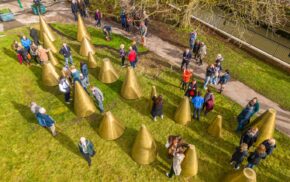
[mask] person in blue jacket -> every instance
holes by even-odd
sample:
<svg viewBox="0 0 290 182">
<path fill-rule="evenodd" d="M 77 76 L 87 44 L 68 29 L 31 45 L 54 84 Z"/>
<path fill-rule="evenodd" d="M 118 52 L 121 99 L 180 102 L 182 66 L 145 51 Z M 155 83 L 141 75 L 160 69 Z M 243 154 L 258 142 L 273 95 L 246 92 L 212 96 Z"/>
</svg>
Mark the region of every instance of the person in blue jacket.
<svg viewBox="0 0 290 182">
<path fill-rule="evenodd" d="M 83 76 L 86 81 L 87 85 L 91 85 L 89 83 L 89 73 L 88 66 L 85 62 L 81 61 L 80 64 L 80 69 Z"/>
<path fill-rule="evenodd" d="M 222 92 L 224 89 L 226 84 L 230 79 L 230 75 L 229 70 L 225 70 L 225 72 L 221 77 L 218 84 L 222 85 L 220 86 L 219 93 L 223 93 Z"/>
<path fill-rule="evenodd" d="M 265 140 L 261 143 L 264 145 L 266 149 L 267 156 L 271 154 L 272 154 L 273 151 L 276 147 L 276 140 L 274 138 L 270 138 L 270 139 Z"/>
<path fill-rule="evenodd" d="M 55 127 L 55 122 L 47 113 L 46 115 L 46 110 L 44 108 L 40 108 L 38 114 L 37 112 L 37 117 L 39 117 L 42 121 L 40 122 L 44 124 L 43 125 L 51 130 L 53 136 L 56 136 L 57 135 Z"/>
<path fill-rule="evenodd" d="M 201 92 L 199 91 L 198 90 L 197 94 L 198 95 L 192 98 L 192 103 L 194 108 L 194 112 L 193 116 L 195 120 L 196 118 L 199 122 L 200 118 L 200 114 L 204 103 L 204 99 L 201 95 Z"/>
<path fill-rule="evenodd" d="M 29 39 L 25 36 L 23 36 L 21 40 L 21 43 L 24 48 L 29 52 L 30 52 L 30 50 L 31 40 Z"/>
</svg>

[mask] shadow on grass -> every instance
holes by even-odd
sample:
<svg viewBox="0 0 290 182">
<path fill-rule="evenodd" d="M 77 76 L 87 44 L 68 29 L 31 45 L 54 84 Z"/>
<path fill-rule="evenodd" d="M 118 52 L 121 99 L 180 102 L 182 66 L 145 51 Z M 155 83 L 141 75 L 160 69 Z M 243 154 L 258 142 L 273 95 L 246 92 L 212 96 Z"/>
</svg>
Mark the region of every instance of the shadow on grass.
<svg viewBox="0 0 290 182">
<path fill-rule="evenodd" d="M 2 50 L 5 54 L 11 58 L 16 61 L 18 61 L 17 57 L 17 53 L 13 51 L 12 50 L 7 48 L 3 48 Z"/>
<path fill-rule="evenodd" d="M 27 105 L 23 105 L 25 104 L 18 103 L 14 101 L 12 101 L 12 105 L 13 104 L 15 109 L 24 117 L 27 122 L 35 124 L 38 124 L 36 119 L 34 115 L 31 111 L 29 106 Z"/>
<path fill-rule="evenodd" d="M 131 150 L 133 146 L 135 138 L 136 138 L 138 131 L 132 128 L 126 128 L 123 135 L 119 138 L 116 140 L 115 141 L 118 145 L 127 155 L 131 157 Z"/>
<path fill-rule="evenodd" d="M 56 132 L 58 132 L 57 136 L 54 137 L 61 145 L 69 151 L 76 155 L 76 156 L 81 157 L 82 157 L 78 149 L 78 147 L 74 141 L 69 137 L 65 134 L 59 131 Z"/>
<path fill-rule="evenodd" d="M 93 113 L 95 114 L 90 115 L 92 116 L 86 117 L 86 119 L 89 123 L 92 129 L 97 133 L 98 133 L 98 130 L 99 124 L 102 118 L 102 115 L 101 114 Z"/>
<path fill-rule="evenodd" d="M 167 158 L 167 150 L 163 144 L 158 141 L 154 141 L 156 142 L 158 154 L 156 160 L 150 165 L 153 167 L 157 170 L 163 175 L 167 174 L 165 173 L 168 172 L 169 172 L 172 160 L 171 162 L 171 160 Z"/>
</svg>

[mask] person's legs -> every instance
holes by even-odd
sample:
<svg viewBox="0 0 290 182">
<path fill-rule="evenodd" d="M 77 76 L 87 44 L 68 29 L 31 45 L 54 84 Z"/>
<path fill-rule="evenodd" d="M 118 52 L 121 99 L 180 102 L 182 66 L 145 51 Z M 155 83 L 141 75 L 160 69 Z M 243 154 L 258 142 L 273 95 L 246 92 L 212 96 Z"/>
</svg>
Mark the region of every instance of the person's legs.
<svg viewBox="0 0 290 182">
<path fill-rule="evenodd" d="M 68 66 L 68 62 L 69 58 L 67 57 L 63 58 L 65 59 L 65 65 Z"/>
<path fill-rule="evenodd" d="M 210 77 L 208 76 L 206 76 L 204 83 L 204 84 L 203 88 L 206 89 L 208 84 L 210 80 Z"/>
<path fill-rule="evenodd" d="M 98 101 L 98 106 L 100 110 L 101 113 L 105 112 L 104 111 L 103 102 L 102 101 Z"/>
<path fill-rule="evenodd" d="M 197 111 L 197 119 L 199 122 L 200 118 L 201 108 L 198 108 Z"/>
<path fill-rule="evenodd" d="M 185 63 L 184 59 L 181 64 L 181 69 L 182 71 Z"/>
<path fill-rule="evenodd" d="M 121 59 L 121 66 L 124 66 L 125 61 L 125 57 L 124 55 Z"/>
<path fill-rule="evenodd" d="M 67 103 L 71 102 L 70 101 L 70 91 L 69 91 L 65 93 L 64 94 L 66 104 Z"/>
<path fill-rule="evenodd" d="M 254 166 L 254 164 L 252 163 L 247 163 L 249 164 L 245 167 L 249 168 L 253 168 Z"/>
<path fill-rule="evenodd" d="M 56 136 L 56 132 L 55 125 L 54 123 L 51 127 L 49 127 L 51 131 L 53 136 Z"/>
<path fill-rule="evenodd" d="M 197 108 L 194 107 L 194 111 L 193 118 L 196 119 L 197 117 Z"/>
<path fill-rule="evenodd" d="M 70 64 L 73 65 L 73 59 L 71 54 L 69 57 Z"/>
<path fill-rule="evenodd" d="M 171 165 L 170 172 L 168 173 L 167 174 L 168 177 L 171 178 L 173 178 L 171 177 L 175 174 L 174 173 L 173 165 Z"/>
<path fill-rule="evenodd" d="M 83 156 L 88 163 L 89 166 L 91 166 L 91 159 L 89 154 L 82 153 Z"/>
<path fill-rule="evenodd" d="M 240 162 L 237 162 L 236 160 L 235 165 L 235 169 L 239 169 L 240 167 Z"/>
</svg>

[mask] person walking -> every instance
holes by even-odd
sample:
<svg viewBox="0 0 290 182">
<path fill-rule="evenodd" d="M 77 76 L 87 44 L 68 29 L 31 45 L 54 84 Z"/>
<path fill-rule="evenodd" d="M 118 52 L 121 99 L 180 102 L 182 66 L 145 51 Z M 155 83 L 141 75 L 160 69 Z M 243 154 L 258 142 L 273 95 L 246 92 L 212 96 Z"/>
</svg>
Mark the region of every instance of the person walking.
<svg viewBox="0 0 290 182">
<path fill-rule="evenodd" d="M 80 69 L 83 76 L 87 85 L 89 86 L 90 85 L 89 80 L 89 70 L 87 64 L 85 62 L 81 61 L 80 64 Z"/>
<path fill-rule="evenodd" d="M 120 45 L 119 54 L 121 58 L 121 66 L 124 67 L 125 67 L 125 62 L 126 56 L 125 45 L 123 44 Z"/>
<path fill-rule="evenodd" d="M 258 104 L 257 99 L 256 97 L 249 101 L 249 102 L 246 106 L 241 112 L 238 116 L 237 119 L 238 123 L 238 127 L 237 127 L 236 131 L 242 131 L 245 127 L 246 125 L 250 123 L 250 119 L 257 111 L 258 113 L 259 107 L 259 102 Z"/>
<path fill-rule="evenodd" d="M 31 102 L 30 105 L 30 109 L 31 111 L 35 116 L 40 126 L 45 127 L 46 127 L 46 126 L 42 119 L 38 114 L 41 107 L 34 102 Z"/>
<path fill-rule="evenodd" d="M 72 64 L 73 66 L 73 60 L 70 47 L 65 43 L 63 43 L 63 45 L 60 50 L 59 53 L 63 55 L 65 60 L 65 65 L 68 65 L 70 61 L 71 66 Z"/>
<path fill-rule="evenodd" d="M 174 150 L 172 164 L 170 170 L 170 172 L 168 173 L 166 173 L 166 175 L 168 178 L 172 178 L 173 176 L 174 175 L 179 176 L 181 174 L 182 168 L 181 169 L 181 164 L 185 157 L 184 153 L 184 149 L 182 147 L 178 147 L 176 150 L 175 152 Z"/>
<path fill-rule="evenodd" d="M 24 48 L 29 52 L 30 52 L 31 40 L 26 37 L 27 36 L 22 36 L 21 43 Z"/>
<path fill-rule="evenodd" d="M 77 16 L 78 10 L 79 12 L 77 0 L 72 0 L 71 3 L 71 10 L 74 16 L 74 20 L 77 21 Z"/>
<path fill-rule="evenodd" d="M 217 85 L 220 77 L 220 74 L 222 70 L 221 63 L 215 63 L 214 68 L 214 74 L 212 78 L 212 84 Z"/>
<path fill-rule="evenodd" d="M 101 23 L 102 15 L 100 11 L 99 10 L 98 8 L 95 13 L 95 17 L 96 25 L 97 27 L 101 27 Z"/>
<path fill-rule="evenodd" d="M 252 127 L 254 128 L 251 128 L 242 135 L 240 140 L 240 144 L 245 143 L 247 144 L 249 149 L 250 149 L 250 148 L 257 140 L 259 133 L 259 131 L 257 127 Z"/>
<path fill-rule="evenodd" d="M 42 120 L 41 123 L 43 123 L 45 127 L 49 128 L 51 131 L 53 136 L 56 136 L 57 134 L 55 127 L 55 122 L 47 113 L 46 115 L 46 110 L 44 108 L 40 108 L 38 114 L 37 112 L 37 117 L 38 117 Z"/>
<path fill-rule="evenodd" d="M 234 169 L 237 170 L 240 168 L 240 164 L 243 162 L 244 158 L 248 156 L 248 145 L 246 143 L 242 143 L 239 147 L 237 147 L 233 155 L 232 156 L 230 163 L 232 166 L 234 163 Z"/>
<path fill-rule="evenodd" d="M 201 42 L 200 46 L 198 50 L 197 58 L 199 65 L 202 65 L 203 63 L 203 61 L 207 53 L 207 46 L 203 43 L 205 42 Z"/>
<path fill-rule="evenodd" d="M 30 36 L 33 40 L 33 41 L 36 46 L 39 45 L 39 38 L 38 33 L 36 29 L 32 27 L 30 27 Z"/>
<path fill-rule="evenodd" d="M 181 70 L 183 70 L 184 69 L 184 65 L 185 65 L 185 69 L 189 69 L 188 68 L 188 66 L 192 57 L 192 55 L 189 50 L 190 49 L 186 49 L 183 53 L 183 59 L 181 65 Z"/>
<path fill-rule="evenodd" d="M 84 137 L 81 137 L 78 145 L 80 152 L 84 158 L 88 163 L 88 166 L 91 166 L 91 157 L 93 157 L 94 156 L 96 152 L 95 153 L 94 147 L 91 141 L 90 141 Z"/>
<path fill-rule="evenodd" d="M 99 109 L 102 114 L 104 111 L 104 109 L 103 105 L 104 97 L 102 92 L 99 88 L 95 87 L 92 87 L 91 90 L 94 97 L 98 104 Z"/>
<path fill-rule="evenodd" d="M 205 74 L 206 76 L 204 82 L 203 88 L 206 89 L 207 89 L 207 86 L 209 83 L 210 85 L 215 72 L 214 67 L 214 65 L 212 64 L 208 66 L 206 70 L 206 74 Z"/>
<path fill-rule="evenodd" d="M 197 32 L 194 31 L 190 33 L 189 38 L 189 46 L 192 52 L 194 51 L 195 42 L 197 38 Z"/>
<path fill-rule="evenodd" d="M 180 85 L 180 89 L 184 90 L 185 91 L 187 89 L 193 74 L 192 72 L 194 71 L 191 69 L 184 69 L 182 75 L 182 80 Z"/>
<path fill-rule="evenodd" d="M 207 115 L 212 109 L 213 111 L 214 105 L 214 96 L 210 88 L 209 89 L 208 87 L 207 92 L 204 97 L 204 100 L 203 111 L 205 108 L 204 115 Z"/>
<path fill-rule="evenodd" d="M 66 103 L 66 104 L 70 104 L 71 97 L 70 96 L 70 88 L 71 90 L 70 86 L 71 87 L 67 79 L 65 78 L 67 77 L 61 76 L 60 78 L 59 85 L 59 89 L 64 95 L 64 99 Z"/>
<path fill-rule="evenodd" d="M 148 31 L 147 27 L 144 22 L 141 22 L 140 24 L 140 28 L 141 42 L 144 47 L 146 45 L 146 41 L 147 31 Z"/>
<path fill-rule="evenodd" d="M 196 94 L 197 90 L 197 84 L 196 80 L 192 79 L 194 80 L 190 83 L 189 84 L 187 89 L 185 93 L 185 96 L 193 98 Z"/>
<path fill-rule="evenodd" d="M 157 97 L 153 96 L 152 101 L 153 101 L 153 105 L 151 110 L 151 114 L 153 118 L 154 121 L 157 121 L 157 116 L 161 117 L 162 120 L 163 118 L 163 99 L 161 95 L 160 95 Z"/>
<path fill-rule="evenodd" d="M 272 154 L 272 153 L 276 147 L 276 140 L 274 138 L 270 138 L 270 139 L 265 140 L 261 143 L 265 146 L 266 150 L 267 156 Z"/>
<path fill-rule="evenodd" d="M 261 160 L 261 159 L 265 159 L 267 155 L 266 151 L 266 147 L 262 144 L 260 144 L 256 150 L 249 155 L 248 159 L 248 163 L 246 167 L 248 168 L 252 168 L 256 165 L 258 165 Z"/>
<path fill-rule="evenodd" d="M 230 75 L 229 70 L 226 70 L 224 74 L 221 76 L 219 82 L 217 83 L 221 85 L 220 86 L 219 93 L 222 93 L 225 87 L 225 86 L 230 79 Z"/>
<path fill-rule="evenodd" d="M 194 58 L 196 62 L 197 64 L 198 62 L 197 56 L 201 45 L 201 42 L 198 40 L 196 40 L 194 44 L 193 50 Z"/>
<path fill-rule="evenodd" d="M 136 66 L 136 62 L 137 54 L 136 53 L 131 46 L 129 47 L 128 60 L 132 68 L 135 68 Z"/>
<path fill-rule="evenodd" d="M 194 108 L 194 112 L 193 117 L 195 120 L 196 118 L 198 122 L 200 119 L 200 113 L 202 109 L 202 107 L 204 103 L 204 99 L 205 98 L 201 97 L 201 93 L 202 92 L 198 91 L 196 96 L 192 98 L 192 103 Z"/>
<path fill-rule="evenodd" d="M 48 54 L 46 53 L 48 53 L 50 49 L 45 49 L 41 46 L 43 45 L 39 45 L 37 50 L 37 54 L 39 58 L 41 64 L 43 64 L 43 63 L 48 61 L 49 59 Z"/>
</svg>

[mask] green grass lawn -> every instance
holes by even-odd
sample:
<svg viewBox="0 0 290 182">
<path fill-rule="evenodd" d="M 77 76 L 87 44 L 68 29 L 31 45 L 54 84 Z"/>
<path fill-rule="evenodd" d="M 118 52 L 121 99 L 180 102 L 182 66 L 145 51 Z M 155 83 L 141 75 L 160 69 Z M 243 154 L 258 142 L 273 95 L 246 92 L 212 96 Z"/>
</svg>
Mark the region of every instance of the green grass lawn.
<svg viewBox="0 0 290 182">
<path fill-rule="evenodd" d="M 141 57 L 136 73 L 143 90 L 143 97 L 139 100 L 131 101 L 123 100 L 119 94 L 126 70 L 120 67 L 120 61 L 116 52 L 105 49 L 98 49 L 96 55 L 98 61 L 105 57 L 109 57 L 121 75 L 118 81 L 109 85 L 101 83 L 96 79 L 97 69 L 90 70 L 91 85 L 96 85 L 104 92 L 105 100 L 105 109 L 109 110 L 127 126 L 123 136 L 115 141 L 105 141 L 98 136 L 97 129 L 101 116 L 96 115 L 83 119 L 77 118 L 73 111 L 73 107 L 65 104 L 63 98 L 57 87 L 47 87 L 42 84 L 41 77 L 41 67 L 35 65 L 28 67 L 18 64 L 14 51 L 10 49 L 11 42 L 17 38 L 17 34 L 27 34 L 27 28 L 20 28 L 4 32 L 8 35 L 1 38 L 0 53 L 1 58 L 0 63 L 0 120 L 0 181 L 118 181 L 168 181 L 165 173 L 170 168 L 170 160 L 166 159 L 166 151 L 164 145 L 168 135 L 175 134 L 180 134 L 186 141 L 195 145 L 197 149 L 199 166 L 199 172 L 195 178 L 185 179 L 181 177 L 175 177 L 173 181 L 199 181 L 210 182 L 221 181 L 225 174 L 232 171 L 229 162 L 231 155 L 239 141 L 239 136 L 233 132 L 236 125 L 235 117 L 241 109 L 239 105 L 231 101 L 222 95 L 216 94 L 216 105 L 214 111 L 206 117 L 202 117 L 200 122 L 192 121 L 187 127 L 176 124 L 172 119 L 179 102 L 183 94 L 179 89 L 179 75 L 165 66 L 163 61 L 151 53 Z M 290 181 L 290 139 L 276 130 L 275 137 L 279 145 L 272 155 L 255 168 L 257 175 L 257 180 L 265 182 L 269 181 Z M 145 124 L 157 142 L 158 150 L 157 160 L 150 165 L 139 165 L 132 160 L 130 153 L 133 142 L 141 124 Z M 46 130 L 38 125 L 34 116 L 30 111 L 28 106 L 31 101 L 35 101 L 40 105 L 46 108 L 49 114 L 56 120 L 56 124 L 59 135 L 55 138 Z M 156 85 L 158 93 L 162 94 L 164 98 L 164 106 L 165 118 L 154 123 L 150 117 L 147 105 L 152 85 Z M 86 162 L 80 155 L 77 148 L 77 142 L 82 135 L 88 138 L 94 143 L 97 152 L 92 165 L 89 169 Z M 207 129 L 211 121 L 217 114 L 221 114 L 223 118 L 223 140 L 208 136 Z M 78 55 L 79 43 L 59 36 L 55 44 L 59 48 L 62 40 L 67 42 L 72 47 L 75 64 L 86 59 Z M 59 60 L 63 63 L 63 59 L 58 55 Z"/>
</svg>

